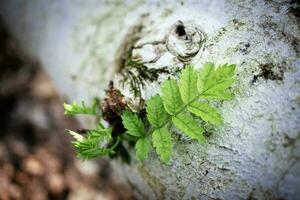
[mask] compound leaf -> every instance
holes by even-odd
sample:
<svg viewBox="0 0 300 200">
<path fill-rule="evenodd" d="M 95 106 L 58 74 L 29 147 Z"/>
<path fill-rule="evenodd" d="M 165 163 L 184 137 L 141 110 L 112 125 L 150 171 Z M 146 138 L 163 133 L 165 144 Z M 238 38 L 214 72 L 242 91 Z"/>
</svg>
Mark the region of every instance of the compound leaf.
<svg viewBox="0 0 300 200">
<path fill-rule="evenodd" d="M 151 125 L 158 128 L 164 125 L 165 123 L 168 119 L 168 115 L 164 108 L 162 100 L 160 96 L 159 95 L 155 95 L 148 100 L 146 104 L 147 117 Z"/>
<path fill-rule="evenodd" d="M 199 143 L 203 143 L 205 139 L 203 135 L 204 130 L 198 125 L 198 122 L 197 122 L 193 119 L 191 115 L 187 114 L 179 114 L 177 115 L 172 117 L 172 120 L 176 127 L 188 136 L 192 138 L 193 139 L 197 139 Z"/>
<path fill-rule="evenodd" d="M 228 91 L 228 89 L 234 82 L 234 77 L 236 65 L 227 65 L 227 64 L 220 66 L 216 69 L 214 64 L 212 63 L 208 63 L 203 66 L 204 67 L 200 70 L 197 83 L 197 87 L 199 92 L 200 93 L 202 98 L 213 99 L 228 99 L 232 98 L 232 94 Z"/>
<path fill-rule="evenodd" d="M 153 145 L 156 149 L 156 151 L 160 158 L 164 163 L 169 163 L 171 157 L 172 151 L 172 142 L 171 135 L 167 128 L 166 127 L 162 127 L 164 128 L 157 129 L 154 131 L 152 135 Z"/>
<path fill-rule="evenodd" d="M 236 65 L 235 64 L 227 65 L 229 64 L 225 64 L 221 66 L 219 66 L 216 70 L 216 75 L 219 82 L 222 82 L 222 86 L 223 84 L 225 88 L 229 87 L 234 81 L 234 77 L 236 69 Z"/>
<path fill-rule="evenodd" d="M 127 133 L 133 136 L 140 137 L 146 134 L 145 133 L 144 125 L 141 119 L 139 119 L 137 115 L 129 111 L 126 111 L 122 114 L 121 119 L 122 117 L 122 122 L 124 126 L 127 130 Z"/>
<path fill-rule="evenodd" d="M 182 71 L 179 82 L 179 88 L 182 100 L 183 100 L 183 102 L 187 104 L 192 101 L 198 96 L 197 83 L 197 72 L 192 65 L 187 65 L 185 69 Z"/>
<path fill-rule="evenodd" d="M 205 63 L 201 69 L 198 75 L 197 86 L 199 93 L 202 94 L 205 92 L 214 85 L 215 77 L 215 67 L 213 63 Z"/>
<path fill-rule="evenodd" d="M 183 102 L 182 102 L 178 86 L 176 80 L 172 79 L 164 82 L 161 87 L 162 96 L 161 97 L 163 101 L 164 106 L 166 110 L 170 115 L 174 115 L 181 110 L 183 106 Z"/>
<path fill-rule="evenodd" d="M 201 117 L 204 121 L 209 122 L 216 125 L 221 125 L 223 122 L 222 117 L 219 113 L 218 110 L 207 103 L 199 102 L 193 102 L 188 106 L 188 110 L 193 113 L 199 117 Z"/>
<path fill-rule="evenodd" d="M 136 153 L 136 155 L 139 161 L 140 159 L 141 161 L 147 159 L 149 151 L 150 151 L 151 144 L 150 137 L 143 137 L 139 139 L 135 145 Z"/>
</svg>

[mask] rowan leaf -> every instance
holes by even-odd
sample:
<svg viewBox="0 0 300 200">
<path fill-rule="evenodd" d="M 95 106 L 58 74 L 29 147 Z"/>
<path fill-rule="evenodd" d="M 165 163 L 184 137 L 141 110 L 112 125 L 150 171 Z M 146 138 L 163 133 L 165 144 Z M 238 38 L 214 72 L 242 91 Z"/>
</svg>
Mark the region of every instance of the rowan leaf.
<svg viewBox="0 0 300 200">
<path fill-rule="evenodd" d="M 201 117 L 204 121 L 209 122 L 215 125 L 221 125 L 223 122 L 222 116 L 219 114 L 218 110 L 207 103 L 199 102 L 193 102 L 188 106 L 188 110 L 193 113 L 199 117 Z"/>
<path fill-rule="evenodd" d="M 172 142 L 171 135 L 167 128 L 166 127 L 162 127 L 164 128 L 157 129 L 154 131 L 152 135 L 153 145 L 156 149 L 156 151 L 160 158 L 164 163 L 169 163 L 171 157 L 172 151 L 172 146 L 173 148 Z"/>
<path fill-rule="evenodd" d="M 205 63 L 200 70 L 199 75 L 198 73 L 197 87 L 200 94 L 202 94 L 205 92 L 214 85 L 215 77 L 215 67 L 213 63 Z"/>
<path fill-rule="evenodd" d="M 135 147 L 136 151 L 136 155 L 139 161 L 140 160 L 144 160 L 148 158 L 148 154 L 150 150 L 151 146 L 151 142 L 150 137 L 143 137 L 141 138 L 136 142 Z"/>
<path fill-rule="evenodd" d="M 172 117 L 172 120 L 176 127 L 188 136 L 192 138 L 192 139 L 196 139 L 199 143 L 203 143 L 205 139 L 203 135 L 204 130 L 197 124 L 199 123 L 195 121 L 191 115 L 187 114 L 179 114 L 177 115 Z"/>
<path fill-rule="evenodd" d="M 159 128 L 164 125 L 166 121 L 167 121 L 169 116 L 168 115 L 164 108 L 162 100 L 160 96 L 158 95 L 156 95 L 152 97 L 146 102 L 146 104 L 147 118 L 152 126 Z"/>
<path fill-rule="evenodd" d="M 124 126 L 127 130 L 127 133 L 130 135 L 138 137 L 143 137 L 141 136 L 145 135 L 144 125 L 141 119 L 139 119 L 137 115 L 129 111 L 126 111 L 122 114 L 121 119 L 122 117 L 122 122 Z"/>
<path fill-rule="evenodd" d="M 227 64 L 220 66 L 217 69 L 213 63 L 208 63 L 203 66 L 204 67 L 200 70 L 198 78 L 197 85 L 198 90 L 201 95 L 200 97 L 208 99 L 228 99 L 232 98 L 233 95 L 228 91 L 228 88 L 233 84 L 235 80 L 234 77 L 236 66 L 237 65 L 227 65 Z"/>
<path fill-rule="evenodd" d="M 222 65 L 217 68 L 216 69 L 216 74 L 217 78 L 219 81 L 223 81 L 223 83 L 222 83 L 225 87 L 229 87 L 234 81 L 234 77 L 236 69 L 236 65 L 235 64 L 227 65 L 229 64 L 225 64 L 223 65 Z M 227 85 L 225 84 L 227 81 Z"/>
<path fill-rule="evenodd" d="M 179 81 L 179 88 L 181 96 L 181 97 L 184 103 L 186 103 L 186 104 L 194 100 L 199 94 L 198 95 L 197 84 L 197 72 L 192 65 L 187 65 L 183 71 L 182 72 Z"/>
<path fill-rule="evenodd" d="M 161 86 L 161 92 L 162 94 L 161 99 L 162 97 L 164 107 L 166 110 L 170 115 L 174 115 L 181 110 L 184 105 L 183 104 L 180 94 L 178 85 L 176 81 L 177 80 L 172 79 L 164 82 Z"/>
</svg>

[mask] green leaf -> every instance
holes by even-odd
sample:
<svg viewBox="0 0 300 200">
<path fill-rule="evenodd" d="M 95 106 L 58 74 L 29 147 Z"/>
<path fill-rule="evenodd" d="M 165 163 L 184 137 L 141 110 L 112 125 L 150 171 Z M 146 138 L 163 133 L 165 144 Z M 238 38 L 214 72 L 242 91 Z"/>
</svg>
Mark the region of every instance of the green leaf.
<svg viewBox="0 0 300 200">
<path fill-rule="evenodd" d="M 94 142 L 88 139 L 85 140 L 81 142 L 76 141 L 74 142 L 73 143 L 73 144 L 76 150 L 77 154 L 78 157 L 82 159 L 92 159 L 101 156 L 107 155 L 111 153 L 111 151 L 110 150 L 105 148 L 101 148 Z"/>
<path fill-rule="evenodd" d="M 222 117 L 219 113 L 218 110 L 207 103 L 199 102 L 193 102 L 188 106 L 188 110 L 198 116 L 202 118 L 204 121 L 209 122 L 216 125 L 221 125 L 223 122 Z"/>
<path fill-rule="evenodd" d="M 152 135 L 153 145 L 156 149 L 156 151 L 160 158 L 164 163 L 169 163 L 171 157 L 172 151 L 172 142 L 171 135 L 167 128 L 163 127 L 164 128 L 157 129 L 154 131 Z"/>
<path fill-rule="evenodd" d="M 146 105 L 147 117 L 151 125 L 157 128 L 159 128 L 165 124 L 165 123 L 168 119 L 168 115 L 164 108 L 162 100 L 160 96 L 156 95 L 152 97 L 146 102 Z"/>
<path fill-rule="evenodd" d="M 140 159 L 141 161 L 147 159 L 149 151 L 150 151 L 151 143 L 150 138 L 148 137 L 142 137 L 144 138 L 140 138 L 135 145 L 136 153 L 136 155 L 139 161 Z"/>
<path fill-rule="evenodd" d="M 205 139 L 203 135 L 204 130 L 198 125 L 198 122 L 197 122 L 193 119 L 191 115 L 187 114 L 180 114 L 172 117 L 172 120 L 176 127 L 182 131 L 187 135 L 193 139 L 197 139 L 199 143 L 203 143 Z"/>
<path fill-rule="evenodd" d="M 182 100 L 183 100 L 183 102 L 187 104 L 188 103 L 194 100 L 198 96 L 197 83 L 197 72 L 192 65 L 187 65 L 185 69 L 182 71 L 179 82 L 179 88 Z"/>
<path fill-rule="evenodd" d="M 235 81 L 234 77 L 236 65 L 228 65 L 226 64 L 222 66 L 219 66 L 216 70 L 213 63 L 206 63 L 202 68 L 199 73 L 197 84 L 198 90 L 201 95 L 202 98 L 213 99 L 228 99 L 232 98 L 232 94 L 227 90 L 234 82 Z"/>
<path fill-rule="evenodd" d="M 81 105 L 78 105 L 75 101 L 71 104 L 64 103 L 64 108 L 65 112 L 63 112 L 67 115 L 85 114 L 92 115 L 96 115 L 96 109 L 97 103 L 95 100 L 92 106 L 88 107 L 86 107 L 84 101 L 81 102 Z"/>
<path fill-rule="evenodd" d="M 107 148 L 107 146 L 111 139 L 111 133 L 112 129 L 110 128 L 106 128 L 108 129 L 102 129 L 100 130 L 96 129 L 88 131 L 86 136 L 84 137 L 77 133 L 72 131 L 68 132 L 75 138 L 72 142 L 77 152 L 78 157 L 84 159 L 90 159 L 105 155 L 107 155 L 114 152 L 112 150 Z"/>
<path fill-rule="evenodd" d="M 127 133 L 133 136 L 140 137 L 144 135 L 145 135 L 144 125 L 141 119 L 139 119 L 137 115 L 128 111 L 126 111 L 122 114 L 121 119 L 122 117 L 122 122 L 124 126 L 127 130 Z"/>
<path fill-rule="evenodd" d="M 182 101 L 181 98 L 178 86 L 176 80 L 172 79 L 164 82 L 161 87 L 162 96 L 161 97 L 163 101 L 164 106 L 166 110 L 170 115 L 174 115 L 178 113 L 183 107 L 184 106 Z"/>
<path fill-rule="evenodd" d="M 210 88 L 213 90 L 224 90 L 228 88 L 233 84 L 235 80 L 234 77 L 236 69 L 236 65 L 228 65 L 227 64 L 217 67 L 215 72 L 216 74 L 216 82 L 214 86 L 214 87 Z"/>
<path fill-rule="evenodd" d="M 98 123 L 97 122 L 96 129 L 100 131 L 103 130 L 105 130 L 105 127 L 102 125 L 104 124 Z"/>
<path fill-rule="evenodd" d="M 204 64 L 202 68 L 201 68 L 199 73 L 197 82 L 197 86 L 199 93 L 204 94 L 202 93 L 213 86 L 215 82 L 215 67 L 213 63 L 208 63 Z"/>
<path fill-rule="evenodd" d="M 232 79 L 233 80 L 235 79 L 233 78 L 235 74 L 236 70 L 236 66 L 235 64 L 227 65 L 229 64 L 225 64 L 220 66 L 216 69 L 216 75 L 217 73 L 218 80 L 228 80 L 229 82 L 229 87 L 232 83 Z"/>
</svg>

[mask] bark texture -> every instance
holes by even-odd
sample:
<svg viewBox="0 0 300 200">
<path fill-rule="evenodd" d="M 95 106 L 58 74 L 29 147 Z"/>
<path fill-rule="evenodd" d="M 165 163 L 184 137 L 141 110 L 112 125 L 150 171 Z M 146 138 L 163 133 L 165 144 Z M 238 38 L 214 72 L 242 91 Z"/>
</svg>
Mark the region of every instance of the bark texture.
<svg viewBox="0 0 300 200">
<path fill-rule="evenodd" d="M 199 69 L 204 62 L 212 61 L 219 64 L 234 63 L 238 66 L 238 81 L 233 89 L 236 96 L 234 100 L 219 104 L 225 123 L 221 128 L 212 128 L 205 144 L 201 145 L 185 137 L 173 130 L 174 147 L 172 164 L 168 166 L 161 163 L 152 150 L 149 160 L 142 163 L 134 160 L 129 166 L 116 163 L 117 168 L 121 170 L 129 183 L 133 186 L 142 198 L 159 199 L 296 199 L 300 196 L 300 76 L 299 41 L 300 37 L 299 24 L 299 4 L 288 1 L 228 1 L 215 0 L 203 1 L 182 1 L 116 2 L 112 3 L 94 0 L 88 1 L 46 1 L 34 0 L 30 1 L 6 0 L 0 4 L 1 14 L 12 33 L 32 56 L 39 60 L 48 72 L 62 96 L 72 100 L 89 100 L 96 96 L 102 98 L 109 80 L 113 80 L 126 96 L 135 101 L 126 72 L 131 71 L 136 76 L 140 76 L 142 72 L 127 66 L 127 60 L 142 63 L 146 72 L 151 71 L 151 76 L 138 84 L 146 84 L 141 89 L 140 96 L 146 99 L 158 92 L 160 82 L 170 76 L 175 76 L 185 63 L 192 63 Z"/>
</svg>

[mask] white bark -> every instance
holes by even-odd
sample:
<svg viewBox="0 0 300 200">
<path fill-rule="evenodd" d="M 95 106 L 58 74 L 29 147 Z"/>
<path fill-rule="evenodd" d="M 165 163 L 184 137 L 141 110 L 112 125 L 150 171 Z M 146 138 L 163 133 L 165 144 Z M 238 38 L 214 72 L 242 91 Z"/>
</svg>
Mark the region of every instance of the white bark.
<svg viewBox="0 0 300 200">
<path fill-rule="evenodd" d="M 126 178 L 142 196 L 152 199 L 271 199 L 279 198 L 296 199 L 300 194 L 300 96 L 299 21 L 288 9 L 291 5 L 286 1 L 220 1 L 216 0 L 172 2 L 148 2 L 106 3 L 99 1 L 70 1 L 66 0 L 48 1 L 34 0 L 30 1 L 14 0 L 7 0 L 1 3 L 1 13 L 10 30 L 25 49 L 31 52 L 32 56 L 39 60 L 50 75 L 62 96 L 72 100 L 88 100 L 96 96 L 102 97 L 109 80 L 114 79 L 117 83 L 121 78 L 116 72 L 120 66 L 122 56 L 134 40 L 133 56 L 150 68 L 167 68 L 171 73 L 183 66 L 183 61 L 166 45 L 166 41 L 172 42 L 172 29 L 180 19 L 185 26 L 195 27 L 204 36 L 198 40 L 200 50 L 196 55 L 189 58 L 198 68 L 207 61 L 213 61 L 219 64 L 234 63 L 238 65 L 238 80 L 234 90 L 236 97 L 231 101 L 219 104 L 225 123 L 221 128 L 212 130 L 212 134 L 203 146 L 183 136 L 175 130 L 173 135 L 174 147 L 172 166 L 163 165 L 152 150 L 149 160 L 142 163 L 134 160 L 130 166 L 117 164 L 117 168 L 123 171 Z M 149 83 L 141 93 L 145 99 L 158 92 L 158 82 L 166 78 L 163 73 L 157 82 Z M 132 97 L 126 85 L 122 90 L 128 97 Z M 140 31 L 137 27 L 143 27 Z"/>
</svg>

